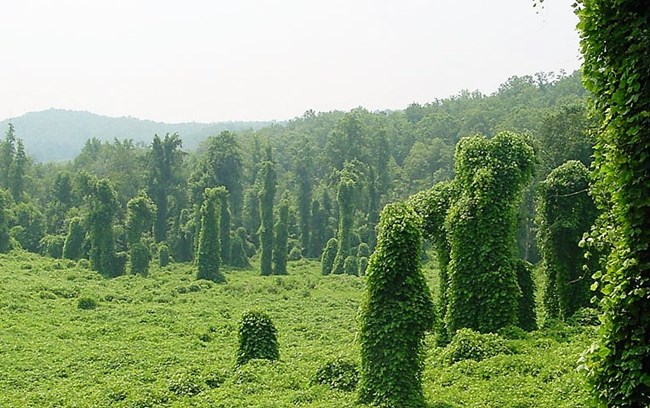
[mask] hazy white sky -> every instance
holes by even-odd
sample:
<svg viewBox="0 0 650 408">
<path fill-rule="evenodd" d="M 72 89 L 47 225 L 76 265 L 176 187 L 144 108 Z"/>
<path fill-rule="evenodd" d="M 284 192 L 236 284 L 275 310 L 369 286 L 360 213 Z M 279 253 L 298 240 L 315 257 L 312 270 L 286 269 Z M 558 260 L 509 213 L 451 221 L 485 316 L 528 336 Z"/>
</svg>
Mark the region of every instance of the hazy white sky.
<svg viewBox="0 0 650 408">
<path fill-rule="evenodd" d="M 111 116 L 128 116 L 169 122 L 290 119 L 311 108 L 317 111 L 344 110 L 362 106 L 371 109 L 402 109 L 412 102 L 423 103 L 468 89 L 491 93 L 510 76 L 565 69 L 568 73 L 579 67 L 579 49 L 571 0 L 546 1 L 544 10 L 533 9 L 532 0 L 229 0 L 3 0 L 0 9 L 0 120 L 51 107 L 88 111 Z"/>
</svg>

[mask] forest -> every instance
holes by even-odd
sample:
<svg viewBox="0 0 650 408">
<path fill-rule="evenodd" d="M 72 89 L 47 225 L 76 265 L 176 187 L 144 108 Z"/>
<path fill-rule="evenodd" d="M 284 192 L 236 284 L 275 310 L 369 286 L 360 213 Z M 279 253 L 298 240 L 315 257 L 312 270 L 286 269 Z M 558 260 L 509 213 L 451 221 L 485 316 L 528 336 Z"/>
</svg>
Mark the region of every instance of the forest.
<svg viewBox="0 0 650 408">
<path fill-rule="evenodd" d="M 148 146 L 129 139 L 88 139 L 79 155 L 68 162 L 36 162 L 27 155 L 19 130 L 10 123 L 0 146 L 0 246 L 2 290 L 1 383 L 8 406 L 285 406 L 474 407 L 568 406 L 642 407 L 650 403 L 648 316 L 648 173 L 647 16 L 631 2 L 583 2 L 577 10 L 584 64 L 581 72 L 512 77 L 491 95 L 464 91 L 452 97 L 395 111 L 306 112 L 302 117 L 254 130 L 224 131 L 206 138 L 194 152 L 184 150 L 181 134 L 153 135 Z"/>
</svg>

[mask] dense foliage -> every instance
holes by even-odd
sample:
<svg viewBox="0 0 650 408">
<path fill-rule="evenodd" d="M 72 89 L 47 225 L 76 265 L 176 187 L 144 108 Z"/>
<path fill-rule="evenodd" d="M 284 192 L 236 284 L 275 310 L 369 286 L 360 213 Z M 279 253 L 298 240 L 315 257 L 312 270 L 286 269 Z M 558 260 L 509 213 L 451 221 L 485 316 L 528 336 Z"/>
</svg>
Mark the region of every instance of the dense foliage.
<svg viewBox="0 0 650 408">
<path fill-rule="evenodd" d="M 367 284 L 360 310 L 361 379 L 359 392 L 361 401 L 374 403 L 381 406 L 407 408 L 424 407 L 422 388 L 422 377 L 425 333 L 433 328 L 435 314 L 430 292 L 421 270 L 420 263 L 422 236 L 419 217 L 407 204 L 390 204 L 381 212 L 378 235 L 377 247 L 370 259 L 367 272 Z"/>
<path fill-rule="evenodd" d="M 278 210 L 278 220 L 275 226 L 275 234 L 273 256 L 273 273 L 276 275 L 287 275 L 287 262 L 289 250 L 288 247 L 289 225 L 289 203 L 285 198 L 280 204 Z"/>
<path fill-rule="evenodd" d="M 110 277 L 120 276 L 123 272 L 123 264 L 116 258 L 113 228 L 114 216 L 117 205 L 115 192 L 110 182 L 106 179 L 95 181 L 91 187 L 90 208 L 88 218 L 88 225 L 90 245 L 90 266 L 105 276 Z"/>
<path fill-rule="evenodd" d="M 650 153 L 650 57 L 650 3 L 631 0 L 580 0 L 578 10 L 585 86 L 593 93 L 595 109 L 602 115 L 603 121 L 598 133 L 595 155 L 597 190 L 601 195 L 601 206 L 606 212 L 600 229 L 595 233 L 610 244 L 612 249 L 603 271 L 595 275 L 598 281 L 598 288 L 603 295 L 600 304 L 604 312 L 600 341 L 591 354 L 590 372 L 597 395 L 604 405 L 611 407 L 637 407 L 650 405 L 650 261 L 650 187 L 648 169 Z"/>
<path fill-rule="evenodd" d="M 324 275 L 328 275 L 332 273 L 334 262 L 337 252 L 338 243 L 336 238 L 330 238 L 322 254 L 321 261 L 321 273 Z"/>
</svg>

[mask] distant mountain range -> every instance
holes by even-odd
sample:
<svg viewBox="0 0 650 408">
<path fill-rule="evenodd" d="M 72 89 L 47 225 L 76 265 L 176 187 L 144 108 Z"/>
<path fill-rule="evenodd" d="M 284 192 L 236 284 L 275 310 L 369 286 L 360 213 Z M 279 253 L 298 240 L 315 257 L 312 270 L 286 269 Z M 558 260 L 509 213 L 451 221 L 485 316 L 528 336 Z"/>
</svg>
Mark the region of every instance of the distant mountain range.
<svg viewBox="0 0 650 408">
<path fill-rule="evenodd" d="M 247 122 L 185 123 L 171 124 L 138 119 L 130 117 L 108 117 L 82 111 L 52 109 L 44 111 L 28 113 L 22 116 L 0 122 L 0 137 L 4 138 L 9 122 L 13 123 L 16 137 L 23 140 L 27 154 L 39 162 L 69 160 L 77 156 L 88 139 L 95 138 L 104 141 L 131 139 L 136 143 L 150 144 L 155 133 L 163 137 L 166 133 L 178 133 L 182 140 L 184 149 L 189 150 L 195 149 L 201 141 L 224 130 L 237 131 L 247 129 L 259 129 L 275 122 Z"/>
</svg>

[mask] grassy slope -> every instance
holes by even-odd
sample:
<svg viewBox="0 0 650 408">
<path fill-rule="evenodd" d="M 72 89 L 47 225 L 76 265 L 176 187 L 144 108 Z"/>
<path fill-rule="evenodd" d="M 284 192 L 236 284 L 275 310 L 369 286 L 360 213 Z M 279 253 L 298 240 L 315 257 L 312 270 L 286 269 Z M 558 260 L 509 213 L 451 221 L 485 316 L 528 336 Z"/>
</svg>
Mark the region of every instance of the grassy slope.
<svg viewBox="0 0 650 408">
<path fill-rule="evenodd" d="M 327 386 L 309 384 L 318 366 L 337 356 L 358 360 L 358 346 L 355 341 L 357 311 L 363 288 L 363 278 L 344 276 L 319 277 L 319 265 L 313 261 L 289 262 L 289 277 L 260 277 L 253 271 L 228 271 L 225 286 L 195 280 L 190 265 L 173 266 L 162 270 L 154 268 L 148 278 L 129 276 L 106 280 L 72 262 L 52 260 L 21 252 L 0 256 L 0 407 L 305 407 L 354 407 L 355 394 L 331 390 Z M 498 356 L 479 362 L 468 360 L 450 366 L 442 361 L 442 349 L 429 348 L 425 373 L 425 394 L 432 407 L 589 407 L 582 377 L 573 368 L 581 351 L 588 347 L 593 328 L 557 327 L 507 342 L 518 353 Z M 253 308 L 264 310 L 273 318 L 279 333 L 282 360 L 274 364 L 256 361 L 234 370 L 238 319 L 244 311 Z M 77 308 L 80 298 L 95 298 L 98 307 L 90 311 Z"/>
</svg>

